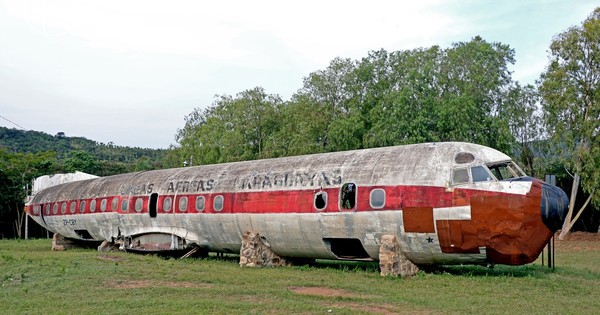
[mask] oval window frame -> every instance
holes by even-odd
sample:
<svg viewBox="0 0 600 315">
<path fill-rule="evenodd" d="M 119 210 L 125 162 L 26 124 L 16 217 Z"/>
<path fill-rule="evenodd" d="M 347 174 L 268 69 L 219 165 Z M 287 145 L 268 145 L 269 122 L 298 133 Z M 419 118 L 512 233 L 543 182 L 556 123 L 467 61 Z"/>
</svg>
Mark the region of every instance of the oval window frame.
<svg viewBox="0 0 600 315">
<path fill-rule="evenodd" d="M 203 212 L 205 209 L 206 202 L 206 198 L 203 196 L 197 196 L 195 202 L 195 208 L 197 212 Z M 200 203 L 199 200 L 202 200 Z M 201 207 L 198 206 L 201 205 Z"/>
<path fill-rule="evenodd" d="M 179 212 L 183 212 L 181 213 L 187 212 L 189 205 L 188 198 L 187 196 L 183 196 L 178 198 L 178 208 Z M 185 207 L 182 207 L 183 206 Z"/>
<path fill-rule="evenodd" d="M 380 188 L 376 188 L 370 191 L 369 201 L 371 208 L 376 209 L 381 209 L 385 207 L 386 201 L 386 192 L 384 189 Z M 375 195 L 373 194 L 378 192 L 382 192 L 383 194 L 383 198 L 381 206 L 378 206 L 374 205 L 373 200 L 376 198 L 372 197 Z"/>
<path fill-rule="evenodd" d="M 216 195 L 213 201 L 213 208 L 215 212 L 222 212 L 224 208 L 224 197 L 221 195 Z"/>
<path fill-rule="evenodd" d="M 173 198 L 171 197 L 166 197 L 163 199 L 162 206 L 164 212 L 169 212 L 172 210 L 173 206 Z"/>
</svg>

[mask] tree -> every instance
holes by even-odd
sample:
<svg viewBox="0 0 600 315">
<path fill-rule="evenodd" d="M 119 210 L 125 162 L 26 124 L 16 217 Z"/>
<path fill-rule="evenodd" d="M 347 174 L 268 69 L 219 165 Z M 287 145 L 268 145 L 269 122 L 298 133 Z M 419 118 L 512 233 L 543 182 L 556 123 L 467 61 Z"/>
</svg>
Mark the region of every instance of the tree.
<svg viewBox="0 0 600 315">
<path fill-rule="evenodd" d="M 372 81 L 365 84 L 367 88 L 366 99 L 375 103 L 369 114 L 371 127 L 365 140 L 368 147 L 406 144 L 419 142 L 438 141 L 438 129 L 436 125 L 436 112 L 435 108 L 439 102 L 440 89 L 438 76 L 440 60 L 443 56 L 443 51 L 436 46 L 426 49 L 419 49 L 393 52 L 386 56 L 381 53 L 372 54 L 361 62 L 361 71 L 366 68 L 374 68 Z"/>
<path fill-rule="evenodd" d="M 509 131 L 508 118 L 504 116 L 503 108 L 508 101 L 507 93 L 512 83 L 511 74 L 507 66 L 514 62 L 514 52 L 509 46 L 498 43 L 489 43 L 476 36 L 471 41 L 456 43 L 450 48 L 443 50 L 436 46 L 430 48 L 395 52 L 386 54 L 381 51 L 364 58 L 359 67 L 359 71 L 372 72 L 371 80 L 363 84 L 365 99 L 375 104 L 371 110 L 366 142 L 368 146 L 393 145 L 420 142 L 451 141 L 475 142 L 509 152 L 515 137 Z M 361 74 L 359 78 L 368 77 Z"/>
<path fill-rule="evenodd" d="M 600 8 L 598 8 L 579 26 L 572 27 L 554 37 L 550 46 L 550 62 L 541 76 L 539 90 L 542 96 L 545 123 L 557 151 L 559 151 L 565 163 L 575 174 L 569 210 L 563 231 L 567 232 L 570 228 L 570 221 L 580 180 L 584 191 L 590 194 L 591 201 L 596 205 L 600 205 L 600 146 Z"/>
<path fill-rule="evenodd" d="M 22 229 L 25 216 L 24 209 L 24 204 L 27 193 L 26 189 L 34 178 L 47 174 L 51 174 L 55 172 L 56 158 L 56 153 L 52 152 L 30 153 L 13 153 L 4 149 L 0 149 L 0 223 L 1 231 L 7 231 L 9 224 L 14 228 L 15 234 L 19 237 L 23 236 Z"/>
<path fill-rule="evenodd" d="M 543 131 L 542 113 L 539 107 L 539 95 L 535 86 L 531 85 L 522 86 L 517 82 L 510 87 L 506 100 L 500 110 L 500 116 L 506 120 L 510 133 L 515 137 L 515 154 L 519 157 L 519 161 L 525 172 L 535 177 L 544 174 L 539 159 L 540 158 L 535 155 L 548 150 L 545 145 L 546 141 L 542 141 Z"/>
<path fill-rule="evenodd" d="M 280 124 L 278 129 L 271 135 L 271 139 L 267 144 L 265 150 L 267 150 L 271 156 L 276 157 L 297 155 L 326 152 L 327 127 L 331 122 L 328 115 L 326 115 L 321 104 L 315 101 L 307 94 L 295 94 L 291 100 L 279 106 L 280 118 Z"/>
<path fill-rule="evenodd" d="M 323 117 L 321 129 L 321 135 L 317 140 L 322 144 L 325 151 L 335 151 L 361 148 L 364 125 L 360 115 L 360 108 L 361 102 L 356 100 L 354 93 L 356 92 L 356 63 L 350 59 L 334 58 L 326 69 L 313 72 L 308 77 L 304 78 L 304 85 L 294 98 L 303 102 L 308 105 L 307 109 L 318 112 Z"/>
<path fill-rule="evenodd" d="M 489 43 L 476 36 L 471 41 L 458 43 L 447 49 L 442 49 L 437 46 L 389 53 L 385 50 L 373 51 L 360 60 L 334 58 L 325 69 L 310 73 L 303 81 L 303 86 L 288 102 L 282 103 L 278 97 L 269 96 L 260 88 L 239 93 L 235 97 L 224 95 L 219 97 L 212 106 L 202 111 L 197 109 L 186 118 L 186 126 L 179 131 L 176 139 L 180 146 L 169 154 L 171 160 L 194 160 L 196 164 L 213 163 L 319 152 L 325 152 L 421 142 L 450 141 L 475 142 L 505 151 L 510 151 L 515 138 L 511 133 L 510 119 L 528 111 L 525 105 L 519 97 L 527 91 L 518 87 L 511 96 L 509 92 L 513 84 L 508 65 L 514 62 L 514 51 L 501 43 Z"/>
<path fill-rule="evenodd" d="M 70 155 L 70 157 L 65 160 L 63 165 L 64 171 L 69 172 L 74 172 L 79 171 L 91 174 L 97 174 L 99 167 L 98 163 L 94 156 L 84 151 L 79 150 L 77 151 L 73 151 Z"/>
<path fill-rule="evenodd" d="M 262 88 L 256 88 L 240 92 L 234 97 L 226 95 L 219 96 L 213 105 L 204 110 L 196 109 L 186 117 L 186 124 L 184 128 L 178 131 L 176 139 L 180 146 L 177 151 L 177 155 L 182 163 L 187 160 L 188 164 L 209 164 L 271 157 L 271 153 L 265 149 L 279 125 L 279 107 L 282 102 L 279 96 L 267 94 Z"/>
<path fill-rule="evenodd" d="M 449 141 L 447 140 L 473 142 L 496 148 L 502 151 L 509 151 L 513 138 L 506 125 L 506 121 L 500 115 L 502 107 L 506 99 L 506 93 L 512 81 L 508 65 L 514 63 L 514 51 L 509 46 L 499 43 L 489 43 L 477 36 L 469 42 L 454 43 L 452 48 L 446 50 L 440 65 L 441 69 L 438 76 L 441 93 L 436 115 L 436 119 L 440 141 Z"/>
</svg>

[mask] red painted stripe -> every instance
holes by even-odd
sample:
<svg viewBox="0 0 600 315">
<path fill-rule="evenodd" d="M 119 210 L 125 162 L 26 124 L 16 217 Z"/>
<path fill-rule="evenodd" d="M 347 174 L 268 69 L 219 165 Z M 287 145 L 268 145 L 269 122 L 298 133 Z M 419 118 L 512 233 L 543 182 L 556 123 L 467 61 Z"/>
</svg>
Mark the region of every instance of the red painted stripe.
<svg viewBox="0 0 600 315">
<path fill-rule="evenodd" d="M 355 210 L 341 209 L 339 205 L 339 188 L 331 188 L 320 190 L 295 190 L 255 192 L 240 192 L 230 193 L 163 195 L 158 198 L 158 214 L 198 213 L 306 213 L 352 211 L 393 210 L 409 208 L 440 208 L 444 207 L 468 205 L 472 196 L 511 195 L 506 193 L 464 189 L 456 189 L 452 192 L 447 192 L 444 187 L 410 186 L 372 186 L 370 187 L 358 187 L 357 194 L 357 204 Z M 114 212 L 122 214 L 139 214 L 148 213 L 149 195 L 137 196 L 110 196 L 101 198 L 91 198 L 76 200 L 56 201 L 58 202 L 31 205 L 26 207 L 27 212 L 33 215 L 33 207 L 41 205 L 44 216 L 65 215 L 76 215 L 109 212 Z M 376 209 L 372 208 L 370 204 L 370 194 L 373 189 L 385 189 L 386 197 L 385 207 Z M 328 197 L 327 207 L 319 212 L 314 206 L 315 193 L 325 191 Z M 224 202 L 223 211 L 215 211 L 213 205 L 215 196 L 223 196 Z M 196 211 L 196 197 L 204 196 L 205 207 L 203 211 Z M 182 197 L 187 197 L 188 205 L 185 211 L 179 211 L 179 205 Z M 171 198 L 171 209 L 167 211 L 163 206 L 167 198 Z M 142 211 L 136 211 L 135 207 L 137 199 L 142 199 Z M 124 212 L 121 208 L 123 200 L 127 200 L 128 210 Z M 93 213 L 89 207 L 94 199 L 96 200 L 96 208 Z M 107 207 L 105 211 L 101 210 L 101 200 L 106 200 Z M 75 211 L 71 213 L 71 202 L 76 202 Z M 85 209 L 81 210 L 81 201 L 85 201 Z M 66 203 L 65 213 L 62 213 L 63 203 Z M 117 208 L 111 207 L 115 198 Z M 55 203 L 57 210 L 54 214 Z"/>
</svg>

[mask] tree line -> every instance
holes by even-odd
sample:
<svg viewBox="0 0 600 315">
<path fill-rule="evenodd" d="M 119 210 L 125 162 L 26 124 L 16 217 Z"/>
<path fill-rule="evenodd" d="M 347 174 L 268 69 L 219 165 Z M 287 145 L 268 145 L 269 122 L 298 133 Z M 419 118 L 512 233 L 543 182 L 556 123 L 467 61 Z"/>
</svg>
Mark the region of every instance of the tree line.
<svg viewBox="0 0 600 315">
<path fill-rule="evenodd" d="M 197 108 L 185 118 L 185 126 L 176 135 L 177 145 L 168 155 L 175 162 L 192 158 L 196 164 L 204 164 L 376 147 L 423 142 L 456 141 L 474 142 L 510 152 L 541 138 L 538 132 L 541 126 L 540 113 L 537 106 L 539 100 L 536 88 L 530 85 L 523 86 L 512 80 L 509 65 L 514 64 L 514 50 L 502 43 L 490 43 L 476 36 L 471 41 L 456 43 L 446 50 L 437 46 L 404 51 L 373 51 L 360 60 L 334 58 L 326 69 L 311 73 L 304 79 L 303 86 L 287 102 L 275 94 L 268 94 L 261 86 L 232 95 L 221 95 L 207 108 Z M 526 166 L 531 170 L 535 169 L 532 164 Z"/>
<path fill-rule="evenodd" d="M 106 176 L 121 173 L 154 169 L 165 167 L 164 162 L 165 150 L 160 150 L 124 147 L 100 143 L 81 137 L 67 137 L 63 132 L 53 136 L 39 131 L 29 131 L 0 127 L 0 238 L 9 238 L 21 235 L 24 219 L 23 207 L 25 198 L 29 192 L 31 180 L 40 176 L 61 173 L 67 173 L 79 171 L 100 176 Z M 39 236 L 42 231 L 38 229 L 31 234 Z"/>
</svg>

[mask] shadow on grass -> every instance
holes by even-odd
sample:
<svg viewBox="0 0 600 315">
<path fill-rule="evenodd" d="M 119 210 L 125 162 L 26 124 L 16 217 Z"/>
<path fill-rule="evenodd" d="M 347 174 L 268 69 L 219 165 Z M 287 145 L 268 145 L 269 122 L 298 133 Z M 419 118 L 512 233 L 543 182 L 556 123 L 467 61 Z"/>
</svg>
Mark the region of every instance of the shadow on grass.
<svg viewBox="0 0 600 315">
<path fill-rule="evenodd" d="M 316 260 L 311 259 L 297 259 L 292 261 L 292 265 L 294 268 L 303 269 L 313 268 L 320 269 L 331 269 L 347 271 L 372 271 L 378 273 L 379 271 L 379 266 L 378 262 L 368 261 L 369 262 L 359 261 L 327 260 L 319 259 Z M 239 263 L 239 255 L 226 253 L 224 254 L 210 253 L 208 257 L 204 259 L 215 261 L 223 261 L 233 263 Z"/>
<path fill-rule="evenodd" d="M 444 265 L 442 266 L 429 266 L 423 270 L 427 273 L 436 274 L 448 274 L 458 276 L 490 277 L 532 277 L 541 278 L 553 273 L 556 272 L 556 269 L 551 269 L 546 266 L 536 265 L 513 266 L 503 265 L 497 265 L 492 268 L 476 265 Z"/>
<path fill-rule="evenodd" d="M 519 266 L 497 265 L 492 268 L 476 265 L 448 265 L 426 266 L 420 266 L 421 272 L 426 274 L 441 275 L 445 274 L 457 276 L 474 277 L 515 277 L 513 278 L 527 277 L 544 278 L 550 274 L 565 272 L 562 268 L 553 269 L 541 265 L 531 264 L 529 265 Z M 318 259 L 316 260 L 298 260 L 293 262 L 293 268 L 301 269 L 327 269 L 338 270 L 346 272 L 368 272 L 379 273 L 379 263 L 376 261 L 355 261 L 333 260 Z M 221 254 L 211 253 L 205 258 L 195 258 L 232 263 L 239 263 L 239 255 L 228 253 Z M 569 273 L 578 273 L 571 270 Z"/>
</svg>

